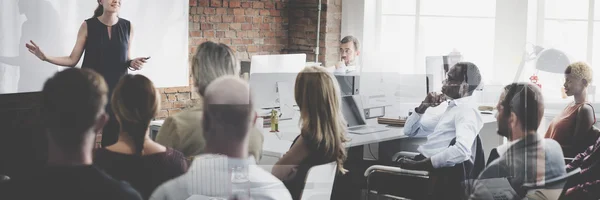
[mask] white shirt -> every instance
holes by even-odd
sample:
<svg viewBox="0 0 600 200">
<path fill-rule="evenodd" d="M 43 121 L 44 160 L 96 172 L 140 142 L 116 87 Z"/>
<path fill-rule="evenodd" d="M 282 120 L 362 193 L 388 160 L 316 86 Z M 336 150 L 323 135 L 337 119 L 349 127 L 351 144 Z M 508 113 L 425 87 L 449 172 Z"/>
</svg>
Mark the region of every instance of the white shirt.
<svg viewBox="0 0 600 200">
<path fill-rule="evenodd" d="M 234 196 L 240 197 L 242 199 L 265 200 L 292 200 L 291 196 L 282 182 L 271 174 L 256 165 L 255 160 L 252 156 L 246 159 L 239 159 L 231 158 L 221 155 L 208 154 L 195 157 L 193 162 L 187 173 L 174 179 L 170 180 L 158 187 L 150 197 L 151 200 L 171 200 L 204 199 L 207 197 L 213 197 L 227 199 Z"/>
<path fill-rule="evenodd" d="M 404 133 L 410 137 L 417 135 L 427 135 L 427 142 L 421 145 L 417 150 L 426 157 L 431 159 L 432 164 L 434 168 L 450 167 L 468 160 L 474 162 L 475 155 L 471 152 L 476 152 L 476 147 L 475 138 L 483 126 L 482 118 L 475 106 L 475 102 L 473 97 L 462 97 L 464 98 L 452 100 L 448 102 L 448 107 L 444 113 L 427 119 L 422 119 L 422 114 L 414 112 L 407 119 L 404 129 Z M 449 147 L 451 140 L 456 138 L 456 144 Z"/>
</svg>

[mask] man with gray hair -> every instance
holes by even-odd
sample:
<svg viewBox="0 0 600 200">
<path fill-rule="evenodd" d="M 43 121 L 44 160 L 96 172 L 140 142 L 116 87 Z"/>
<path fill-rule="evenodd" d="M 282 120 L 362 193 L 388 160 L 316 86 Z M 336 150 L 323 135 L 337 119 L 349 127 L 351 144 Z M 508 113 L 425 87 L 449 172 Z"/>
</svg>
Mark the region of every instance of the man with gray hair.
<svg viewBox="0 0 600 200">
<path fill-rule="evenodd" d="M 200 197 L 215 197 L 228 199 L 234 197 L 245 199 L 255 199 L 284 200 L 291 199 L 289 192 L 281 181 L 266 171 L 256 165 L 255 161 L 252 157 L 247 157 L 248 153 L 249 134 L 257 117 L 253 109 L 249 86 L 244 80 L 234 76 L 224 76 L 213 81 L 205 90 L 203 121 L 204 137 L 207 143 L 206 145 L 205 154 L 196 157 L 187 173 L 164 184 L 156 190 L 150 199 L 172 199 L 176 200 Z"/>
<path fill-rule="evenodd" d="M 156 137 L 156 141 L 165 146 L 170 147 L 181 152 L 188 158 L 204 153 L 205 147 L 207 144 L 204 138 L 202 123 L 203 110 L 203 106 L 198 106 L 171 116 L 164 121 Z M 220 77 L 230 75 L 239 75 L 240 71 L 240 67 L 239 60 L 235 57 L 235 53 L 231 48 L 224 44 L 220 44 L 208 41 L 201 44 L 192 59 L 192 73 L 194 80 L 194 89 L 200 97 L 204 97 L 208 85 L 214 80 Z M 249 152 L 257 161 L 260 161 L 262 152 L 263 136 L 259 129 L 263 127 L 253 127 L 250 133 Z"/>
</svg>

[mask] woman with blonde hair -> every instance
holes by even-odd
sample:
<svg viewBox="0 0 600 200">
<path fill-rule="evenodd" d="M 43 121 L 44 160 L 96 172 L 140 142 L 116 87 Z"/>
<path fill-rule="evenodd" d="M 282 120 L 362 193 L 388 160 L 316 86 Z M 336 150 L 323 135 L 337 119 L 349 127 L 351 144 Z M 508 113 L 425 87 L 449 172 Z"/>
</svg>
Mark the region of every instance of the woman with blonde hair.
<svg viewBox="0 0 600 200">
<path fill-rule="evenodd" d="M 148 199 L 151 193 L 161 184 L 171 179 L 181 175 L 187 171 L 187 163 L 183 154 L 173 149 L 161 145 L 151 140 L 149 136 L 149 125 L 151 120 L 155 117 L 159 110 L 159 96 L 157 91 L 153 84 L 149 79 L 142 75 L 125 75 L 118 83 L 113 93 L 111 101 L 112 109 L 120 125 L 120 132 L 118 132 L 118 139 L 115 144 L 99 149 L 95 153 L 94 164 L 103 169 L 110 175 L 117 179 L 129 182 L 136 190 L 138 190 L 144 199 Z"/>
<path fill-rule="evenodd" d="M 323 68 L 315 67 L 307 67 L 297 76 L 295 84 L 295 96 L 296 102 L 300 110 L 300 121 L 301 133 L 294 141 L 290 149 L 276 164 L 273 168 L 272 173 L 281 180 L 282 180 L 292 195 L 293 199 L 300 199 L 302 194 L 307 173 L 310 168 L 314 166 L 335 161 L 337 165 L 338 172 L 343 173 L 347 171 L 343 168 L 343 164 L 346 158 L 346 152 L 344 144 L 347 140 L 345 134 L 347 125 L 341 110 L 341 96 L 337 82 L 335 78 Z"/>
<path fill-rule="evenodd" d="M 555 117 L 551 123 L 545 135 L 546 138 L 550 138 L 555 140 L 561 145 L 564 156 L 572 158 L 585 151 L 587 147 L 594 144 L 598 136 L 592 131 L 593 125 L 596 121 L 594 113 L 594 109 L 591 104 L 587 101 L 587 88 L 592 81 L 592 69 L 585 63 L 579 61 L 568 66 L 565 71 L 565 77 L 564 90 L 567 96 L 574 96 L 574 101 L 565 108 L 562 113 Z"/>
<path fill-rule="evenodd" d="M 193 108 L 181 112 L 166 119 L 160 129 L 156 137 L 156 141 L 161 144 L 175 149 L 181 151 L 186 157 L 191 158 L 205 152 L 206 142 L 203 135 L 203 106 L 200 105 Z M 194 80 L 195 92 L 202 97 L 204 96 L 206 87 L 217 78 L 228 75 L 239 75 L 241 69 L 239 61 L 231 48 L 224 44 L 208 41 L 199 45 L 195 54 L 192 59 L 192 73 Z M 263 127 L 253 127 L 250 133 L 249 154 L 254 157 L 257 162 L 260 161 L 262 153 L 263 135 L 258 129 Z"/>
</svg>

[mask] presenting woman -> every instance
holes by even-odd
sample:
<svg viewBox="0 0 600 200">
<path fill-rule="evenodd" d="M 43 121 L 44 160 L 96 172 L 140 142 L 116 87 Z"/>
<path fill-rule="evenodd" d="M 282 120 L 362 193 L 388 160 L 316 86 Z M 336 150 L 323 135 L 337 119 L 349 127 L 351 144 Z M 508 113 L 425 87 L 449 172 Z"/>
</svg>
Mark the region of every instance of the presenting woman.
<svg viewBox="0 0 600 200">
<path fill-rule="evenodd" d="M 95 11 L 93 17 L 84 21 L 79 30 L 76 43 L 70 55 L 61 57 L 54 57 L 45 55 L 39 46 L 32 41 L 30 44 L 26 44 L 28 50 L 42 60 L 59 66 L 74 67 L 79 61 L 84 51 L 86 52 L 83 62 L 82 68 L 90 68 L 96 71 L 103 76 L 109 87 L 109 96 L 121 77 L 128 73 L 128 69 L 135 70 L 140 70 L 146 62 L 148 58 L 139 57 L 131 60 L 130 49 L 133 33 L 133 27 L 129 21 L 118 17 L 119 12 L 122 0 L 97 0 L 99 5 Z M 110 116 L 110 120 L 103 130 L 102 146 L 107 146 L 116 142 L 118 138 L 119 128 L 118 124 L 110 108 L 107 104 L 107 112 Z"/>
</svg>

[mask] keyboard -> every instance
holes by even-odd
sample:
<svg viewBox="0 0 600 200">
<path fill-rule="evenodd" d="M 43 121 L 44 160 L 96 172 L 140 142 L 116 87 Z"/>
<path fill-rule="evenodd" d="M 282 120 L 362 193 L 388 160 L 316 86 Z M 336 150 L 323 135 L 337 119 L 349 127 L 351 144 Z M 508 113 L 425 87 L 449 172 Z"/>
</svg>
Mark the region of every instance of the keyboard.
<svg viewBox="0 0 600 200">
<path fill-rule="evenodd" d="M 349 133 L 358 134 L 366 134 L 371 133 L 380 132 L 388 130 L 388 128 L 380 126 L 360 126 L 356 127 L 352 127 L 348 128 L 349 132 Z"/>
</svg>

